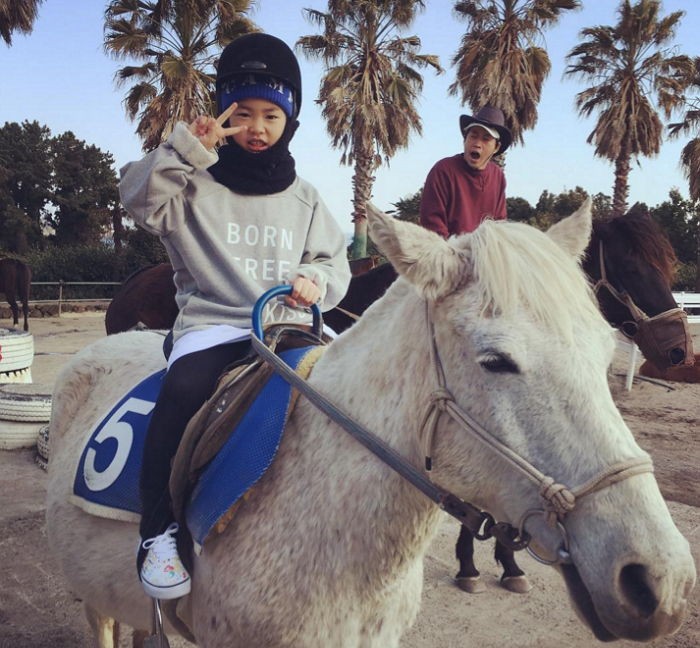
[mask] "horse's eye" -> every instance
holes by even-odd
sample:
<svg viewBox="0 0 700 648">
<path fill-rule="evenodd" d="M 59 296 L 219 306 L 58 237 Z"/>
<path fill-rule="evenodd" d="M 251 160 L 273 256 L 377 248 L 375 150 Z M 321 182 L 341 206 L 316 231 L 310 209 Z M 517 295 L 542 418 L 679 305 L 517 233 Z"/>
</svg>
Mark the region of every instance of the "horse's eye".
<svg viewBox="0 0 700 648">
<path fill-rule="evenodd" d="M 518 366 L 508 357 L 498 353 L 487 353 L 479 361 L 480 365 L 487 371 L 495 373 L 519 373 Z"/>
</svg>

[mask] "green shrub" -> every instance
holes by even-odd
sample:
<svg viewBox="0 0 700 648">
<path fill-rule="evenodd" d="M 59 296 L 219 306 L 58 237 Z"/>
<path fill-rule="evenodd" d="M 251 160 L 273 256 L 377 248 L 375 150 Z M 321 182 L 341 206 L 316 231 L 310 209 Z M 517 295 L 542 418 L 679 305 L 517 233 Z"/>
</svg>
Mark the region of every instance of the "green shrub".
<svg viewBox="0 0 700 648">
<path fill-rule="evenodd" d="M 24 259 L 32 270 L 32 291 L 31 298 L 35 300 L 58 299 L 58 287 L 54 285 L 44 286 L 35 282 L 121 282 L 138 269 L 167 260 L 167 255 L 161 243 L 156 237 L 140 231 L 135 235 L 131 231 L 127 244 L 118 255 L 112 247 L 107 245 L 89 246 L 85 245 L 65 246 L 48 245 L 44 250 L 32 250 Z M 68 299 L 108 299 L 112 297 L 119 286 L 114 285 L 96 286 L 72 286 L 68 285 L 63 287 L 63 298 Z"/>
<path fill-rule="evenodd" d="M 125 258 L 125 267 L 130 268 L 129 274 L 138 269 L 150 265 L 166 262 L 169 260 L 164 247 L 157 237 L 139 228 L 134 230 L 128 230 L 126 244 L 122 252 Z"/>
<path fill-rule="evenodd" d="M 681 263 L 678 268 L 673 287 L 673 291 L 684 291 L 695 292 L 697 268 L 696 264 L 692 263 Z"/>
</svg>

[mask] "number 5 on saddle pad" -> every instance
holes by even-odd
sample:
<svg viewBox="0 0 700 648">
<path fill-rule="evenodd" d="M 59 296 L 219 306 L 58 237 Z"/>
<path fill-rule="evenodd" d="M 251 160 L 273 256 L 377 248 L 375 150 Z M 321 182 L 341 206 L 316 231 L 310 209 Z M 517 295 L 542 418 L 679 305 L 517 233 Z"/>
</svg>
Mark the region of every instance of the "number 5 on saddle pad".
<svg viewBox="0 0 700 648">
<path fill-rule="evenodd" d="M 166 370 L 162 370 L 144 379 L 119 401 L 89 434 L 77 465 L 71 501 L 88 513 L 113 519 L 139 521 L 141 509 L 138 486 L 145 433 Z M 187 525 L 196 544 L 200 548 L 212 530 L 244 493 L 259 480 L 274 459 L 292 403 L 291 386 L 279 375 L 273 374 L 266 381 L 264 386 L 218 453 L 203 470 L 183 508 Z M 307 371 L 323 347 L 309 346 L 282 351 L 279 355 L 291 368 Z"/>
</svg>

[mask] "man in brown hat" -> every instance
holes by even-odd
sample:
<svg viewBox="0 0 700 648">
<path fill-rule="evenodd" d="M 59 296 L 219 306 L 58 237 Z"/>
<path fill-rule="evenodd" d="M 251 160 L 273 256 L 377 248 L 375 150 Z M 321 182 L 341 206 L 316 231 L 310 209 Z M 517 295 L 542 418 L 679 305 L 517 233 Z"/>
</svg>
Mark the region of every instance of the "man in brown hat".
<svg viewBox="0 0 700 648">
<path fill-rule="evenodd" d="M 444 237 L 473 231 L 485 218 L 506 219 L 505 178 L 501 167 L 491 161 L 495 153 L 503 154 L 512 142 L 511 132 L 505 125 L 504 115 L 500 109 L 487 105 L 479 110 L 475 116 L 460 115 L 460 128 L 463 138 L 464 153 L 445 158 L 437 162 L 428 174 L 424 187 L 420 209 L 420 224 Z"/>
</svg>

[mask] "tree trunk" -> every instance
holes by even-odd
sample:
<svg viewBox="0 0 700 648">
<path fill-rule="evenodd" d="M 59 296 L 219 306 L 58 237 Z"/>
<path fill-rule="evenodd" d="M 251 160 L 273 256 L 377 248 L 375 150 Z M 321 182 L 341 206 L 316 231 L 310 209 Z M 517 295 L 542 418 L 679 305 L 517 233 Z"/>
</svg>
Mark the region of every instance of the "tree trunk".
<svg viewBox="0 0 700 648">
<path fill-rule="evenodd" d="M 700 292 L 700 231 L 696 232 L 696 267 L 695 288 L 695 292 Z M 700 222 L 697 228 L 700 230 Z"/>
<path fill-rule="evenodd" d="M 615 178 L 613 196 L 612 215 L 615 217 L 623 215 L 627 210 L 627 200 L 629 192 L 629 185 L 628 181 L 630 169 L 630 156 L 624 149 L 615 162 Z"/>
<path fill-rule="evenodd" d="M 113 241 L 114 241 L 115 252 L 118 254 L 122 251 L 124 236 L 124 229 L 122 219 L 122 208 L 117 204 L 112 210 Z"/>
<path fill-rule="evenodd" d="M 32 230 L 32 223 L 27 215 L 19 208 L 14 205 L 9 205 L 5 226 L 8 230 L 8 240 L 10 251 L 22 255 L 26 254 L 29 250 L 29 235 Z"/>
<path fill-rule="evenodd" d="M 373 167 L 373 155 L 366 154 L 361 156 L 356 156 L 355 169 L 352 181 L 353 187 L 353 213 L 354 233 L 350 255 L 351 260 L 367 257 L 367 228 L 366 205 L 370 199 L 373 183 L 376 178 L 372 175 Z"/>
<path fill-rule="evenodd" d="M 20 255 L 25 255 L 29 250 L 29 246 L 28 241 L 25 230 L 17 230 L 15 234 L 14 240 L 11 251 L 16 253 Z"/>
</svg>

